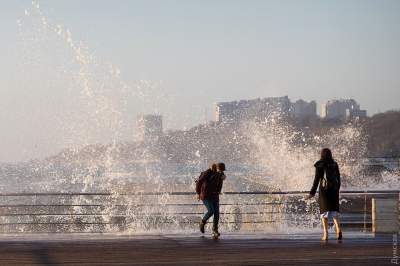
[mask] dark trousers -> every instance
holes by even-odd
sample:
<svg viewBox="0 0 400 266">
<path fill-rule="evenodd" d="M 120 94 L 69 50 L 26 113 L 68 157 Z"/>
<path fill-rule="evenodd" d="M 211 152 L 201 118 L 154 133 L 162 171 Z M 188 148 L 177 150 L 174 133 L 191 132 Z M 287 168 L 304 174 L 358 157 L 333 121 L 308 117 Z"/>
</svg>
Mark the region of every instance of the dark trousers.
<svg viewBox="0 0 400 266">
<path fill-rule="evenodd" d="M 203 223 L 206 223 L 208 219 L 212 216 L 214 216 L 213 219 L 213 230 L 217 231 L 218 230 L 219 216 L 219 200 L 204 199 L 203 202 L 207 209 L 207 211 L 202 219 Z"/>
</svg>

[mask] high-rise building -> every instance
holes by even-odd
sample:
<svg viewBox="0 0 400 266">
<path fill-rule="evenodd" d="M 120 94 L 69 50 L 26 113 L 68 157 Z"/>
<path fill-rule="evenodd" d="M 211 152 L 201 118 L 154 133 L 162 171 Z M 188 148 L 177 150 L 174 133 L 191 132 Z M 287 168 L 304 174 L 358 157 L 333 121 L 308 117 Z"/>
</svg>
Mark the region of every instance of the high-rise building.
<svg viewBox="0 0 400 266">
<path fill-rule="evenodd" d="M 349 117 L 350 119 L 355 118 L 363 118 L 367 117 L 367 111 L 365 110 L 353 110 L 349 115 Z"/>
<path fill-rule="evenodd" d="M 137 139 L 141 141 L 148 141 L 155 140 L 162 136 L 163 132 L 162 119 L 162 115 L 157 115 L 148 114 L 144 115 L 139 115 L 137 118 Z"/>
<path fill-rule="evenodd" d="M 260 99 L 260 98 L 252 100 L 244 100 L 228 102 L 222 102 L 216 103 L 216 121 L 221 122 L 230 122 L 252 120 L 263 120 L 269 115 L 274 112 L 280 113 L 284 113 L 288 114 L 291 108 L 291 104 L 287 95 L 283 97 L 272 97 Z"/>
<path fill-rule="evenodd" d="M 290 100 L 287 95 L 282 97 L 271 97 L 260 99 L 235 101 L 229 102 L 221 102 L 216 104 L 216 121 L 222 122 L 236 121 L 257 120 L 262 121 L 272 113 L 277 113 L 291 116 L 296 119 L 302 120 L 310 118 L 314 118 L 317 116 L 316 109 L 316 101 L 307 102 L 303 100 L 299 100 L 293 103 Z"/>
<path fill-rule="evenodd" d="M 315 101 L 307 102 L 301 99 L 293 103 L 290 112 L 293 118 L 300 120 L 302 120 L 310 118 L 315 118 L 317 115 L 316 106 L 317 106 Z"/>
<path fill-rule="evenodd" d="M 352 118 L 359 117 L 366 117 L 366 110 L 361 110 L 359 104 L 353 99 L 341 99 L 337 100 L 330 100 L 326 102 L 326 103 L 322 105 L 321 116 L 326 119 L 331 119 L 345 121 Z"/>
</svg>

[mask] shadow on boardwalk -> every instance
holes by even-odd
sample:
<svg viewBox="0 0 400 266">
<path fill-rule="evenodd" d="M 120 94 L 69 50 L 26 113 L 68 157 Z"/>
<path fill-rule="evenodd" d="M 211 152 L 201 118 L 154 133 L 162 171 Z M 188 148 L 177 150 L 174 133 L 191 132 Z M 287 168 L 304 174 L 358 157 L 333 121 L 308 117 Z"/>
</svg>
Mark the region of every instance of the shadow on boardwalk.
<svg viewBox="0 0 400 266">
<path fill-rule="evenodd" d="M 45 265 L 68 264 L 83 265 L 87 264 L 104 265 L 152 265 L 156 264 L 169 265 L 307 265 L 390 265 L 393 254 L 393 235 L 374 236 L 367 234 L 353 234 L 348 236 L 341 244 L 332 239 L 327 243 L 321 243 L 316 235 L 298 235 L 289 237 L 288 235 L 226 235 L 219 240 L 212 240 L 209 236 L 203 237 L 199 235 L 127 236 L 97 235 L 48 235 L 20 236 L 1 236 L 0 241 L 0 265 Z"/>
</svg>

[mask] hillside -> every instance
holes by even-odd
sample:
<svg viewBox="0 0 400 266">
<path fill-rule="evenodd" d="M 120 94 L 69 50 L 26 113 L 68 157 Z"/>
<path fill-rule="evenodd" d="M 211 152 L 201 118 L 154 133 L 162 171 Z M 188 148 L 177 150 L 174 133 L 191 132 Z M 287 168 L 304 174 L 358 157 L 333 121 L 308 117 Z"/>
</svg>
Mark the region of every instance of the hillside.
<svg viewBox="0 0 400 266">
<path fill-rule="evenodd" d="M 380 113 L 368 118 L 364 123 L 365 131 L 368 135 L 368 155 L 374 157 L 400 157 L 400 111 L 389 111 L 384 113 Z"/>
</svg>

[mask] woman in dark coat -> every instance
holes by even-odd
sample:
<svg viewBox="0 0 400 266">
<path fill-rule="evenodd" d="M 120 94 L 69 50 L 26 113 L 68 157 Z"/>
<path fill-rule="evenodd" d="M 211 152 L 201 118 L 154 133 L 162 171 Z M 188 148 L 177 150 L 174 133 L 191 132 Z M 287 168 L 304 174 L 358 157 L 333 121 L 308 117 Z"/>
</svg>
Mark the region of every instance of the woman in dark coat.
<svg viewBox="0 0 400 266">
<path fill-rule="evenodd" d="M 314 164 L 315 168 L 315 178 L 308 198 L 312 198 L 316 193 L 318 186 L 319 188 L 319 195 L 318 200 L 320 209 L 321 219 L 323 227 L 323 235 L 322 240 L 328 240 L 328 219 L 333 218 L 336 230 L 337 237 L 338 241 L 342 239 L 342 233 L 340 224 L 339 213 L 340 213 L 339 204 L 340 177 L 340 173 L 338 165 L 333 158 L 330 149 L 324 148 L 321 152 L 321 159 Z"/>
<path fill-rule="evenodd" d="M 196 183 L 196 191 L 198 195 L 199 200 L 202 200 L 204 204 L 207 209 L 207 211 L 201 221 L 199 226 L 202 233 L 206 232 L 205 231 L 205 226 L 208 219 L 213 215 L 213 236 L 216 240 L 220 235 L 218 230 L 219 220 L 219 194 L 221 193 L 223 182 L 226 177 L 224 173 L 225 169 L 225 163 L 219 163 L 217 164 L 213 164 L 209 170 L 202 172 Z"/>
</svg>

